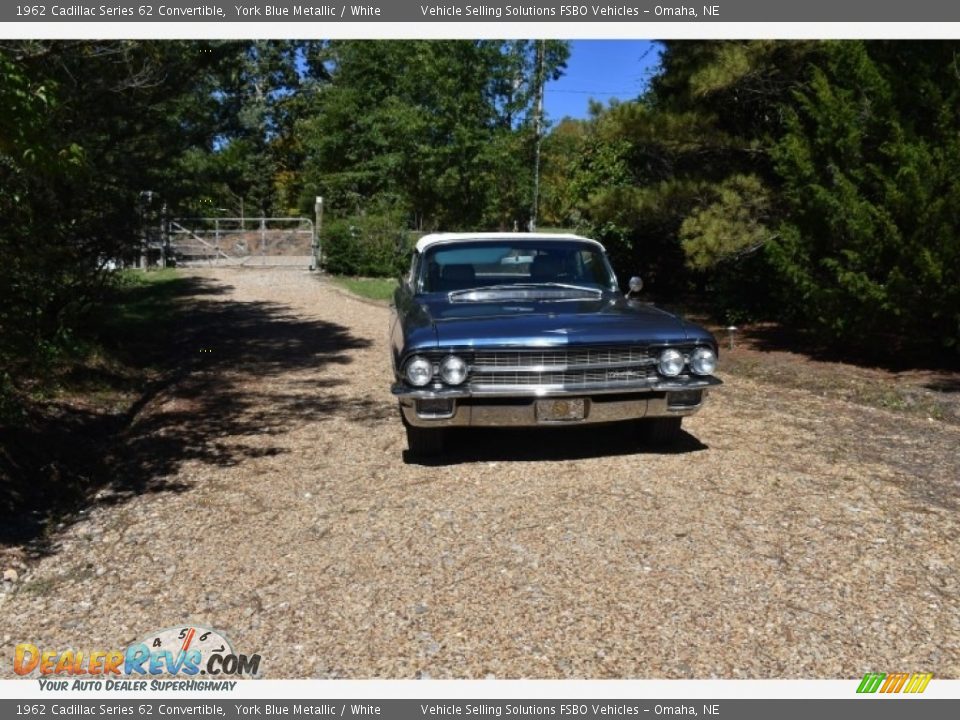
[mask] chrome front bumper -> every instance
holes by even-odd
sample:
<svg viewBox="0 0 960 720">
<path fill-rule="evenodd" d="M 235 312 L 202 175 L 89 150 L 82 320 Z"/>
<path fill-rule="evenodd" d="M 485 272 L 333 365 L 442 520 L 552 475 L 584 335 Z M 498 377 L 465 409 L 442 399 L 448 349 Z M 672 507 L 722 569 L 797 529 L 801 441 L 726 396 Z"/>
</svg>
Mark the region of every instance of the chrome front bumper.
<svg viewBox="0 0 960 720">
<path fill-rule="evenodd" d="M 472 393 L 468 390 L 455 388 L 415 389 L 399 384 L 393 386 L 392 393 L 398 398 L 403 415 L 410 425 L 422 427 L 464 426 L 545 426 L 595 424 L 643 418 L 688 416 L 694 414 L 702 407 L 710 388 L 721 385 L 722 381 L 712 376 L 700 378 L 684 378 L 671 381 L 660 381 L 642 388 L 604 388 L 576 390 L 531 388 L 523 392 Z M 551 398 L 585 399 L 584 419 L 553 421 L 544 421 L 537 418 L 536 401 Z M 420 400 L 451 400 L 450 410 L 443 414 L 419 412 Z M 691 391 L 699 392 L 699 402 L 680 404 L 676 401 Z"/>
</svg>

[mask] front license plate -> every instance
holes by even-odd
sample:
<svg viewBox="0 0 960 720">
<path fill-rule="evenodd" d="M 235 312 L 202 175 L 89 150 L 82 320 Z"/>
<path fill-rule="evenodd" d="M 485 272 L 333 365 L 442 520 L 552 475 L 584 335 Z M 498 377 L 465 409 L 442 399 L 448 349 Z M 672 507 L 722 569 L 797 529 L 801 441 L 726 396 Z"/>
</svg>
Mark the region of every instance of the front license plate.
<svg viewBox="0 0 960 720">
<path fill-rule="evenodd" d="M 585 402 L 583 398 L 571 399 L 549 399 L 536 401 L 536 415 L 538 422 L 559 422 L 584 420 L 585 414 Z"/>
</svg>

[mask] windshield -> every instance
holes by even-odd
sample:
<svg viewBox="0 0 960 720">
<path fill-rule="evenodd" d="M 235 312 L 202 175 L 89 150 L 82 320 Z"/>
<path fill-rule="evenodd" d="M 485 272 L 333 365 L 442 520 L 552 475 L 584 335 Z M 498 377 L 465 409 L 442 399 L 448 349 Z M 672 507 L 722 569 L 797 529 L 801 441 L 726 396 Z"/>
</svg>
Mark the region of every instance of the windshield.
<svg viewBox="0 0 960 720">
<path fill-rule="evenodd" d="M 602 250 L 592 243 L 543 239 L 483 240 L 442 245 L 426 248 L 421 262 L 419 282 L 422 292 L 450 292 L 481 288 L 501 287 L 508 291 L 512 286 L 529 285 L 547 286 L 552 285 L 571 286 L 593 290 L 617 290 L 616 281 Z"/>
</svg>

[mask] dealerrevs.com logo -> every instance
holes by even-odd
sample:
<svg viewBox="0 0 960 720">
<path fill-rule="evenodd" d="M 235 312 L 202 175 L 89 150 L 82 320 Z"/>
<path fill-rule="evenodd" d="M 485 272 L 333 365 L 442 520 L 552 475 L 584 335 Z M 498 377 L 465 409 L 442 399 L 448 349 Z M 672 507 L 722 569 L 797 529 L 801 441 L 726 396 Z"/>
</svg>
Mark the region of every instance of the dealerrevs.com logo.
<svg viewBox="0 0 960 720">
<path fill-rule="evenodd" d="M 866 673 L 855 692 L 865 694 L 879 693 L 884 694 L 894 694 L 898 693 L 913 694 L 923 693 L 933 676 L 932 673 Z"/>
<path fill-rule="evenodd" d="M 220 631 L 199 626 L 181 626 L 150 633 L 142 640 L 122 649 L 69 649 L 57 650 L 43 649 L 32 643 L 19 643 L 14 650 L 14 672 L 20 676 L 35 675 L 47 678 L 48 682 L 41 681 L 46 689 L 104 689 L 96 686 L 108 682 L 110 686 L 105 689 L 146 689 L 143 682 L 132 688 L 115 678 L 162 677 L 187 677 L 206 676 L 210 678 L 235 677 L 257 677 L 260 673 L 261 655 L 236 653 L 229 641 Z M 73 683 L 66 681 L 57 682 L 50 676 L 75 679 Z"/>
</svg>

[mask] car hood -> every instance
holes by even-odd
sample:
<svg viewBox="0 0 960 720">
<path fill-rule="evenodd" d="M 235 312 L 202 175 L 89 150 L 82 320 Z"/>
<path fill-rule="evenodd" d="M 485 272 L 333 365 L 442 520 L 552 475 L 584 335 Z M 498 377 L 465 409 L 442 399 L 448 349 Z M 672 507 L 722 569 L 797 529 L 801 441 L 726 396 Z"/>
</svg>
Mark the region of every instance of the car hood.
<svg viewBox="0 0 960 720">
<path fill-rule="evenodd" d="M 639 342 L 677 342 L 689 339 L 688 324 L 674 315 L 646 303 L 628 302 L 619 296 L 606 295 L 597 300 L 468 302 L 450 303 L 447 298 L 421 300 L 421 307 L 433 325 L 439 346 L 511 346 L 587 344 L 622 344 Z"/>
</svg>

